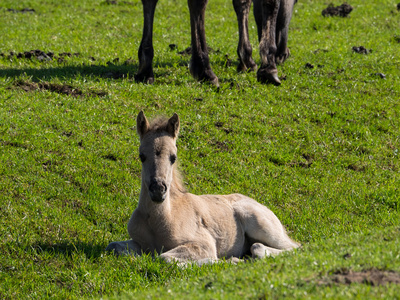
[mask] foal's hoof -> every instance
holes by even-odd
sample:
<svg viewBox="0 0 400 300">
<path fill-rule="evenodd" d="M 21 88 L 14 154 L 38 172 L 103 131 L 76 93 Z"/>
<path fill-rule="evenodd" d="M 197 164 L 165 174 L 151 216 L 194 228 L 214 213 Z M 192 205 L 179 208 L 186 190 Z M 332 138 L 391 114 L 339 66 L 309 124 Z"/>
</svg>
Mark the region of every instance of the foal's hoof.
<svg viewBox="0 0 400 300">
<path fill-rule="evenodd" d="M 125 247 L 120 245 L 120 243 L 116 242 L 112 242 L 106 247 L 105 251 L 114 254 L 115 256 L 126 255 L 130 255 L 130 253 L 129 249 L 128 249 L 125 244 Z"/>
<path fill-rule="evenodd" d="M 270 83 L 275 85 L 276 86 L 277 86 L 281 85 L 281 81 L 280 81 L 276 70 L 271 71 L 269 70 L 263 69 L 259 69 L 257 73 L 257 80 L 262 83 L 268 84 Z"/>
<path fill-rule="evenodd" d="M 269 250 L 269 248 L 260 243 L 255 243 L 251 246 L 250 250 L 252 254 L 252 258 L 255 259 L 261 259 L 265 257 L 273 256 L 274 253 L 273 252 Z"/>
</svg>

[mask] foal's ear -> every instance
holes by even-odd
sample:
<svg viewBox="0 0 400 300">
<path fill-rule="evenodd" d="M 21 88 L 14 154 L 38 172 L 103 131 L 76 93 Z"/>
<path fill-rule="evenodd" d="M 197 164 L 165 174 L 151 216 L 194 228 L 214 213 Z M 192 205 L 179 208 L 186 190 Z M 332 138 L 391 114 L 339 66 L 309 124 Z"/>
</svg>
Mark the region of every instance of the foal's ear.
<svg viewBox="0 0 400 300">
<path fill-rule="evenodd" d="M 141 140 L 148 131 L 150 126 L 149 123 L 144 114 L 143 111 L 140 111 L 137 117 L 137 132 L 140 138 Z"/>
<path fill-rule="evenodd" d="M 175 112 L 174 115 L 168 120 L 167 131 L 173 138 L 177 138 L 179 131 L 180 124 L 179 117 Z"/>
</svg>

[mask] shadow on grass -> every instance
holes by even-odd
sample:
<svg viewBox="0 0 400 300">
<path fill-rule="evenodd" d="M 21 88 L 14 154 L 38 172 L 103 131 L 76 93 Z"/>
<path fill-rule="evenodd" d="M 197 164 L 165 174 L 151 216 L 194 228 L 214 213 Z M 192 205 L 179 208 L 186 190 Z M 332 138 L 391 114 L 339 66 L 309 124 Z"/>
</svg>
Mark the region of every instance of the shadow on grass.
<svg viewBox="0 0 400 300">
<path fill-rule="evenodd" d="M 98 77 L 114 79 L 133 79 L 133 75 L 137 72 L 138 68 L 136 65 L 117 65 L 111 64 L 107 66 L 101 65 L 64 66 L 53 67 L 25 68 L 20 69 L 14 68 L 8 68 L 0 69 L 0 77 L 18 78 L 22 76 L 26 76 L 31 77 L 33 81 L 50 80 L 58 78 L 59 79 L 74 78 L 78 76 L 87 77 Z"/>
<path fill-rule="evenodd" d="M 70 257 L 74 254 L 84 253 L 87 258 L 96 259 L 105 253 L 105 245 L 92 244 L 81 242 L 74 243 L 66 242 L 57 243 L 53 244 L 47 243 L 41 243 L 39 242 L 27 247 L 26 250 L 32 250 L 39 254 L 42 253 L 48 253 L 52 255 L 61 255 Z"/>
<path fill-rule="evenodd" d="M 62 80 L 78 77 L 97 77 L 114 80 L 122 79 L 126 79 L 134 81 L 134 76 L 138 71 L 139 66 L 137 62 L 127 63 L 115 63 L 109 62 L 105 65 L 101 64 L 81 65 L 70 65 L 50 66 L 42 65 L 42 66 L 26 68 L 12 68 L 12 67 L 0 69 L 0 77 L 14 78 L 15 79 L 25 76 L 30 77 L 33 81 L 38 82 L 46 80 L 47 81 L 55 79 Z M 155 62 L 153 65 L 155 73 L 155 77 L 162 78 L 171 72 L 165 71 L 165 69 L 180 67 L 188 67 L 190 56 L 186 56 L 177 60 Z M 213 65 L 223 67 L 237 67 L 237 63 L 233 63 L 231 66 L 227 66 L 225 59 L 218 59 L 211 64 Z"/>
</svg>

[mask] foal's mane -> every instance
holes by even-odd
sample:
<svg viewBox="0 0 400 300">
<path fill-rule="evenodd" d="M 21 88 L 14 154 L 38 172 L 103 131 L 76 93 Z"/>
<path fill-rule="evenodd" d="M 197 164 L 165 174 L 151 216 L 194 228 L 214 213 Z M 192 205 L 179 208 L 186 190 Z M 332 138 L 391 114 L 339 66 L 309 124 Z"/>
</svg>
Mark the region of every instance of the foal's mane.
<svg viewBox="0 0 400 300">
<path fill-rule="evenodd" d="M 150 126 L 148 130 L 149 134 L 150 132 L 154 133 L 167 132 L 168 120 L 169 120 L 167 117 L 163 116 L 159 116 L 150 122 Z"/>
<path fill-rule="evenodd" d="M 179 165 L 179 161 L 177 160 L 175 164 L 173 166 L 173 179 L 171 187 L 171 193 L 174 193 L 174 191 L 178 191 L 182 193 L 186 193 L 187 192 L 185 187 L 183 183 L 182 176 L 178 166 Z M 148 133 L 161 133 L 166 132 L 167 134 L 168 118 L 164 116 L 160 116 L 151 121 Z"/>
</svg>

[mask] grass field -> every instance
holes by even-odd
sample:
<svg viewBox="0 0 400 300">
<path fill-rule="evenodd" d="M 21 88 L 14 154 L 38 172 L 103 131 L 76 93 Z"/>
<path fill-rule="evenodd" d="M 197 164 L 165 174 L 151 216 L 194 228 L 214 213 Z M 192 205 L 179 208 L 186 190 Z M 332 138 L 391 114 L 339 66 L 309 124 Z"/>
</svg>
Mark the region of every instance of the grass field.
<svg viewBox="0 0 400 300">
<path fill-rule="evenodd" d="M 301 0 L 296 4 L 289 35 L 290 58 L 278 70 L 283 83 L 280 87 L 258 84 L 255 73 L 236 73 L 237 30 L 236 17 L 230 1 L 211 0 L 206 10 L 206 30 L 212 68 L 220 80 L 220 89 L 196 82 L 186 68 L 191 57 L 177 53 L 190 45 L 189 13 L 185 1 L 165 0 L 158 4 L 154 28 L 155 85 L 136 84 L 133 77 L 138 68 L 137 54 L 143 24 L 141 3 L 137 1 L 76 1 L 2 0 L 0 7 L 0 299 L 152 298 L 199 298 L 228 299 L 251 298 L 361 298 L 399 299 L 400 291 L 400 120 L 400 14 L 396 2 L 387 0 L 347 1 L 354 8 L 348 17 L 323 17 L 321 12 L 331 2 L 323 0 Z M 182 269 L 152 257 L 115 257 L 103 251 L 109 242 L 128 238 L 126 224 L 137 204 L 140 188 L 140 164 L 135 119 L 141 109 L 151 118 L 161 114 L 169 116 L 176 111 L 182 120 L 178 146 L 180 165 L 188 190 L 196 194 L 225 194 L 237 192 L 247 195 L 268 206 L 279 217 L 291 236 L 303 245 L 301 249 L 278 257 L 232 265 L 227 263 Z M 251 15 L 249 28 L 255 62 L 260 64 L 255 23 Z M 385 277 L 383 284 L 366 277 L 369 271 Z M 358 54 L 351 49 L 356 45 L 370 50 L 368 54 Z M 40 49 L 29 58 L 23 52 Z M 355 272 L 364 279 L 357 281 Z M 35 11 L 21 12 L 26 7 Z M 178 45 L 171 51 L 169 44 Z"/>
</svg>

